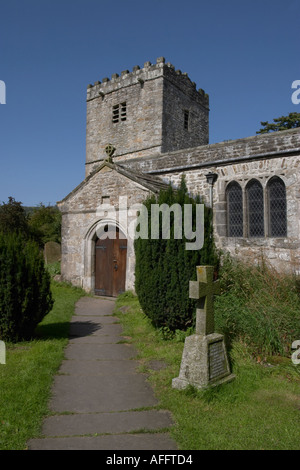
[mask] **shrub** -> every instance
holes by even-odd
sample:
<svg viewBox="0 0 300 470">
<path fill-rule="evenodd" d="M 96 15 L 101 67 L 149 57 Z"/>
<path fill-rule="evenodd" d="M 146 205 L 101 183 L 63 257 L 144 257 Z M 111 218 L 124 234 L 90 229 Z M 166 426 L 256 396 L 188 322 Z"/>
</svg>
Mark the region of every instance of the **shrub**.
<svg viewBox="0 0 300 470">
<path fill-rule="evenodd" d="M 50 276 L 45 268 L 43 256 L 35 242 L 24 238 L 22 234 L 12 233 L 8 234 L 0 233 L 0 338 L 6 341 L 10 341 L 14 342 L 24 339 L 30 339 L 34 332 L 36 326 L 51 309 L 53 304 L 50 288 Z"/>
<path fill-rule="evenodd" d="M 1 232 L 10 233 L 17 231 L 22 232 L 23 236 L 27 238 L 29 237 L 30 230 L 28 224 L 27 216 L 21 202 L 17 202 L 13 197 L 9 197 L 8 202 L 0 204 L 0 222 Z"/>
<path fill-rule="evenodd" d="M 170 239 L 150 239 L 139 238 L 135 240 L 136 267 L 135 272 L 135 286 L 139 301 L 144 312 L 152 321 L 156 327 L 166 328 L 172 331 L 184 330 L 193 325 L 195 318 L 195 302 L 189 299 L 189 280 L 196 280 L 196 265 L 209 264 L 217 266 L 218 262 L 213 238 L 211 210 L 205 206 L 204 235 L 204 247 L 200 250 L 187 250 L 185 245 L 188 240 L 184 237 L 180 239 L 174 239 L 174 217 L 171 217 L 171 226 Z M 191 204 L 194 212 L 193 225 L 193 231 L 196 223 L 195 210 L 196 204 L 200 204 L 200 198 L 194 199 L 188 195 L 184 178 L 178 191 L 173 190 L 171 185 L 168 190 L 160 191 L 158 197 L 151 196 L 144 203 L 148 211 L 148 232 L 151 233 L 151 204 L 180 204 L 183 210 L 185 204 Z"/>
<path fill-rule="evenodd" d="M 37 242 L 42 246 L 46 243 L 50 241 L 61 243 L 61 213 L 56 206 L 46 206 L 42 204 L 35 208 L 29 217 L 28 222 L 31 232 Z"/>
<path fill-rule="evenodd" d="M 291 345 L 293 341 L 300 338 L 300 300 L 296 287 L 295 278 L 280 274 L 265 263 L 261 266 L 247 265 L 227 257 L 220 269 L 220 280 L 223 293 L 215 298 L 215 316 L 216 328 L 232 340 L 235 338 L 244 341 L 251 348 L 253 353 L 269 355 L 277 354 L 291 356 Z"/>
</svg>

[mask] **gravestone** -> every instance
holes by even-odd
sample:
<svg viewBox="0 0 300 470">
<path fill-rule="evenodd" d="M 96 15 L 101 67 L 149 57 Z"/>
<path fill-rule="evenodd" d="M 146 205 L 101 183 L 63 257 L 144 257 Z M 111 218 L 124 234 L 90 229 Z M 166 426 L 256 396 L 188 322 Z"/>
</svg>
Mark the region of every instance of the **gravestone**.
<svg viewBox="0 0 300 470">
<path fill-rule="evenodd" d="M 4 342 L 5 341 L 0 341 L 0 364 L 6 364 L 6 346 Z"/>
<path fill-rule="evenodd" d="M 44 250 L 44 257 L 46 264 L 51 263 L 57 262 L 61 260 L 61 246 L 60 244 L 53 241 L 52 241 L 45 243 Z"/>
<path fill-rule="evenodd" d="M 214 314 L 213 297 L 220 293 L 219 281 L 213 281 L 213 266 L 197 266 L 197 281 L 190 281 L 189 290 L 189 297 L 197 300 L 196 311 L 196 327 L 195 334 L 186 338 L 184 348 L 180 370 L 179 377 L 172 379 L 172 387 L 178 389 L 183 389 L 190 385 L 194 386 L 199 389 L 206 388 L 228 382 L 235 378 L 234 374 L 231 374 L 223 335 L 214 332 Z"/>
</svg>

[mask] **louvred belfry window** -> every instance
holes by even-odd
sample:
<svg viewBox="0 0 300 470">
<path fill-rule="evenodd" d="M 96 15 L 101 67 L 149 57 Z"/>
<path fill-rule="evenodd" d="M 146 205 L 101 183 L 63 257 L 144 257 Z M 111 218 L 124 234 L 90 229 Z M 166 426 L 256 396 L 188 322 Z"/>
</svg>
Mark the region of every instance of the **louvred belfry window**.
<svg viewBox="0 0 300 470">
<path fill-rule="evenodd" d="M 127 109 L 126 102 L 123 102 L 119 104 L 113 106 L 112 115 L 112 121 L 113 123 L 117 123 L 121 121 L 126 121 L 127 117 Z"/>
</svg>

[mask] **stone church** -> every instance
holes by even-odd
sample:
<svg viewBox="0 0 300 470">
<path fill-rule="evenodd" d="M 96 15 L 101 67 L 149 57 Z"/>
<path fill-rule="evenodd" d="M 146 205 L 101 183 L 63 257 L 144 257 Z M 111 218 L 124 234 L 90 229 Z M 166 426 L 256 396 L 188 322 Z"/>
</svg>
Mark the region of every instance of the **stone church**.
<svg viewBox="0 0 300 470">
<path fill-rule="evenodd" d="M 161 57 L 153 64 L 146 62 L 143 68 L 135 66 L 131 72 L 127 70 L 87 86 L 87 110 L 85 179 L 58 204 L 62 217 L 62 278 L 97 295 L 115 296 L 126 289 L 134 289 L 134 276 L 135 258 L 132 238 L 127 236 L 128 225 L 134 221 L 137 213 L 129 210 L 125 221 L 123 201 L 127 200 L 127 208 L 139 204 L 148 196 L 171 184 L 177 187 L 184 173 L 189 192 L 194 195 L 199 194 L 213 209 L 215 240 L 219 249 L 254 263 L 266 258 L 277 270 L 300 274 L 300 128 L 209 144 L 209 97 L 190 78 Z M 114 237 L 108 237 L 110 231 L 114 231 Z"/>
</svg>

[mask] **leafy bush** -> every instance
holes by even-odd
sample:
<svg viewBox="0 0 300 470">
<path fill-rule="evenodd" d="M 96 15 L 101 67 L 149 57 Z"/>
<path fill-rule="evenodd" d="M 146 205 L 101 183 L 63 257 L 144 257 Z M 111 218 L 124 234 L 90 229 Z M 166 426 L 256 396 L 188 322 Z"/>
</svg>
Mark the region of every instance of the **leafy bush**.
<svg viewBox="0 0 300 470">
<path fill-rule="evenodd" d="M 135 272 L 135 286 L 139 301 L 144 312 L 152 321 L 155 326 L 165 328 L 173 331 L 186 329 L 193 325 L 195 318 L 195 302 L 189 299 L 189 280 L 196 280 L 196 266 L 205 264 L 218 265 L 218 260 L 213 239 L 211 210 L 205 206 L 204 217 L 204 247 L 200 250 L 186 250 L 186 244 L 187 240 L 184 236 L 180 239 L 174 239 L 174 218 L 171 213 L 171 222 L 170 239 L 162 239 L 162 226 L 160 222 L 160 237 L 156 239 L 147 239 L 139 238 L 135 240 L 136 267 Z M 196 204 L 201 203 L 200 198 L 194 199 L 188 195 L 184 180 L 182 180 L 179 191 L 174 191 L 170 185 L 169 190 L 161 191 L 157 197 L 151 196 L 144 203 L 148 211 L 148 233 L 151 234 L 151 204 L 166 204 L 170 207 L 174 204 L 180 204 L 184 213 L 184 204 L 191 204 L 193 208 L 193 231 L 195 231 L 196 221 L 195 212 Z"/>
<path fill-rule="evenodd" d="M 61 213 L 56 206 L 46 206 L 41 203 L 38 207 L 34 208 L 33 212 L 28 219 L 29 227 L 34 237 L 39 243 L 42 247 L 46 243 L 50 241 L 61 243 Z"/>
<path fill-rule="evenodd" d="M 23 207 L 21 202 L 15 201 L 14 197 L 9 197 L 8 202 L 0 204 L 0 222 L 1 232 L 10 233 L 17 231 L 22 232 L 23 237 L 29 238 L 30 230 L 28 224 L 28 219 L 24 208 Z"/>
<path fill-rule="evenodd" d="M 300 338 L 300 299 L 297 291 L 295 279 L 286 275 L 280 274 L 265 264 L 261 266 L 248 265 L 226 258 L 220 270 L 220 279 L 222 290 L 221 296 L 215 296 L 215 317 L 216 329 L 231 339 L 240 339 L 252 349 L 253 353 L 269 355 L 277 354 L 291 356 L 291 345 L 293 341 Z"/>
<path fill-rule="evenodd" d="M 45 268 L 43 256 L 40 251 L 38 245 L 33 241 L 24 238 L 23 234 L 12 233 L 8 234 L 0 233 L 0 338 L 6 341 L 18 341 L 22 339 L 30 339 L 34 332 L 36 326 L 51 309 L 53 304 L 50 288 L 50 276 Z"/>
</svg>

